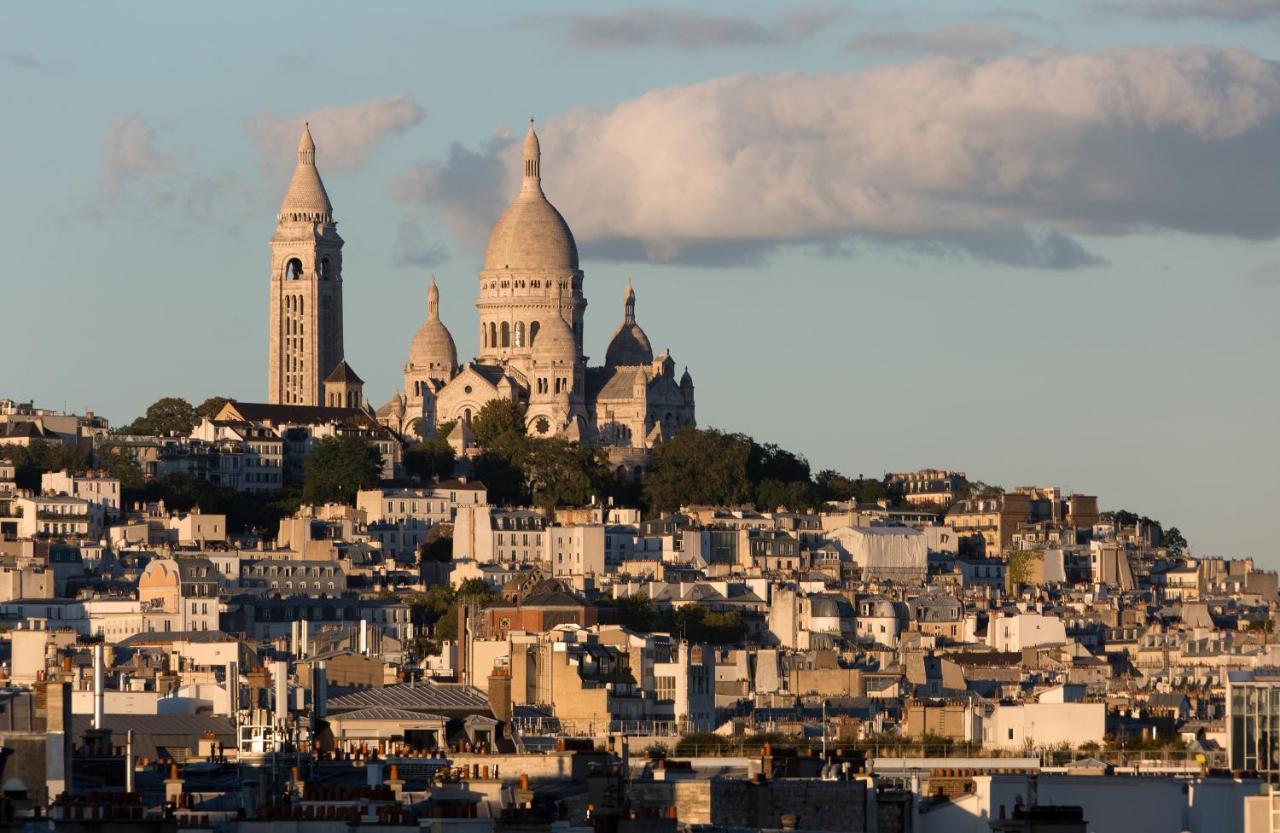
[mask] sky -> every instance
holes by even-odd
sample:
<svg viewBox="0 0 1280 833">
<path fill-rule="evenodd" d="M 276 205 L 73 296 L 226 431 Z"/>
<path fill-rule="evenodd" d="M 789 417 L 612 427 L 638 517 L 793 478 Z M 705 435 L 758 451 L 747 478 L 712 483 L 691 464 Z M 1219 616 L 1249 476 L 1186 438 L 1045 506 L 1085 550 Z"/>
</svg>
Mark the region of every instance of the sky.
<svg viewBox="0 0 1280 833">
<path fill-rule="evenodd" d="M 311 121 L 319 165 L 344 239 L 345 348 L 375 407 L 393 396 L 434 273 L 444 318 L 465 358 L 477 352 L 476 282 L 487 231 L 516 189 L 518 142 L 531 116 L 542 136 L 544 189 L 575 231 L 585 272 L 587 353 L 600 361 L 632 279 L 640 325 L 695 378 L 699 424 L 748 434 L 804 454 L 814 467 L 870 476 L 925 467 L 953 468 L 990 484 L 1060 486 L 1181 528 L 1197 554 L 1280 560 L 1267 519 L 1279 501 L 1280 328 L 1280 3 L 1275 0 L 1155 0 L 681 4 L 303 3 L 13 5 L 0 28 L 0 242 L 7 257 L 0 301 L 0 396 L 130 420 L 160 396 L 266 398 L 268 244 L 303 120 Z"/>
</svg>

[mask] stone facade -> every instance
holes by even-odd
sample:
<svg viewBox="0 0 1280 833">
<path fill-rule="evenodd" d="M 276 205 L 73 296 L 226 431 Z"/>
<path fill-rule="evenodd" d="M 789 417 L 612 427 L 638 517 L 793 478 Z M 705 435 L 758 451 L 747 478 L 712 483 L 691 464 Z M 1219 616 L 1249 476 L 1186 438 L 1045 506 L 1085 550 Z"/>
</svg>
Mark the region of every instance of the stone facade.
<svg viewBox="0 0 1280 833">
<path fill-rule="evenodd" d="M 677 379 L 674 362 L 667 353 L 654 357 L 648 338 L 635 319 L 635 293 L 629 284 L 624 300 L 623 319 L 607 349 L 604 367 L 587 367 L 583 349 L 584 279 L 571 229 L 542 191 L 540 144 L 531 124 L 523 146 L 523 175 L 519 192 L 493 228 L 478 281 L 479 354 L 475 360 L 460 367 L 452 336 L 439 318 L 439 290 L 433 279 L 428 295 L 428 318 L 415 335 L 404 371 L 404 389 L 378 411 L 379 419 L 394 430 L 423 437 L 433 436 L 436 425 L 449 422 L 468 423 L 485 404 L 497 398 L 525 404 L 527 429 L 532 436 L 555 436 L 609 447 L 620 463 L 695 421 L 693 381 L 687 370 Z"/>
<path fill-rule="evenodd" d="M 324 403 L 324 382 L 343 360 L 342 285 L 341 273 L 343 241 L 337 232 L 332 207 L 315 164 L 315 146 L 308 128 L 304 128 L 298 149 L 297 165 L 277 218 L 277 230 L 270 240 L 271 254 L 268 389 L 268 403 L 313 406 Z"/>
</svg>

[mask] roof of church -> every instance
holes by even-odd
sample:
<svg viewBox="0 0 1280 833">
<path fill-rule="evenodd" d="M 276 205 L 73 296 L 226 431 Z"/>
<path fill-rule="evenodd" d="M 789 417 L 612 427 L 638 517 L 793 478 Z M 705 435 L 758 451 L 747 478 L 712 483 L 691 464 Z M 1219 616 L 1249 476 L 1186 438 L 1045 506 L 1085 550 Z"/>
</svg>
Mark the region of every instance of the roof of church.
<svg viewBox="0 0 1280 833">
<path fill-rule="evenodd" d="M 293 214 L 318 215 L 327 220 L 332 218 L 332 206 L 315 164 L 315 145 L 309 130 L 309 125 L 304 125 L 298 148 L 298 162 L 282 203 L 280 211 L 282 215 Z"/>
<path fill-rule="evenodd" d="M 357 384 L 364 385 L 363 381 L 350 366 L 344 358 L 325 379 L 325 383 L 336 383 Z"/>
<path fill-rule="evenodd" d="M 260 403 L 250 403 L 230 400 L 218 415 L 218 419 L 233 414 L 247 421 L 275 424 L 295 424 L 299 425 L 335 422 L 351 422 L 366 425 L 377 425 L 376 420 L 371 419 L 365 410 L 356 408 Z"/>
<path fill-rule="evenodd" d="M 457 354 L 455 342 L 450 332 L 439 317 L 439 292 L 434 275 L 428 292 L 428 317 L 414 335 L 411 345 L 409 359 L 410 364 L 421 367 L 432 365 L 441 365 L 451 370 L 457 367 Z"/>
<path fill-rule="evenodd" d="M 588 398 L 607 400 L 627 400 L 633 398 L 635 385 L 639 378 L 644 384 L 648 385 L 648 378 L 644 368 L 635 366 L 622 366 L 620 367 L 596 367 L 588 368 L 586 376 Z"/>
<path fill-rule="evenodd" d="M 488 270 L 534 270 L 556 272 L 576 271 L 579 266 L 577 247 L 572 232 L 561 214 L 547 199 L 541 188 L 540 169 L 540 146 L 531 121 L 524 145 L 524 166 L 521 189 L 494 226 L 489 239 L 483 269 Z"/>
<path fill-rule="evenodd" d="M 614 366 L 650 365 L 653 360 L 653 352 L 651 344 L 646 334 L 636 321 L 634 313 L 635 294 L 629 279 L 624 296 L 624 319 L 612 336 L 606 352 L 606 365 Z"/>
</svg>

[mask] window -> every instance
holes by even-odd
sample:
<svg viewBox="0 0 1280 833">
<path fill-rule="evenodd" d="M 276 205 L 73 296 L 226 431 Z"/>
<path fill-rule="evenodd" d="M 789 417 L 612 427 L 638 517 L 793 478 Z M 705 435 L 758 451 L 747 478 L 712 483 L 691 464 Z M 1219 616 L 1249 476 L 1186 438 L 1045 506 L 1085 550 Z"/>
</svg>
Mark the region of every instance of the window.
<svg viewBox="0 0 1280 833">
<path fill-rule="evenodd" d="M 524 322 L 516 322 L 515 327 L 515 347 L 520 348 L 525 346 L 525 326 Z"/>
<path fill-rule="evenodd" d="M 510 346 L 510 326 L 508 322 L 502 322 L 501 327 L 501 347 L 505 348 Z"/>
</svg>

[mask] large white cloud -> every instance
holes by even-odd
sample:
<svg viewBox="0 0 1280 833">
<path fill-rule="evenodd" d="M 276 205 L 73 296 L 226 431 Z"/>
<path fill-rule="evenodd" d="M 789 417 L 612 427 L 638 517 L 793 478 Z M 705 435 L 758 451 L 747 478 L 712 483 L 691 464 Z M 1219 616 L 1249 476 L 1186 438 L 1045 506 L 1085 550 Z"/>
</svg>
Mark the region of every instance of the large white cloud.
<svg viewBox="0 0 1280 833">
<path fill-rule="evenodd" d="M 1080 53 L 1044 51 L 983 62 L 939 58 L 839 75 L 739 75 L 656 90 L 608 109 L 566 111 L 541 125 L 545 189 L 569 221 L 585 251 L 598 257 L 717 263 L 752 262 L 779 245 L 808 244 L 836 250 L 859 238 L 895 242 L 929 251 L 956 252 L 1018 264 L 1064 268 L 1097 262 L 1072 236 L 1160 229 L 1251 237 L 1273 237 L 1280 228 L 1280 68 L 1246 51 L 1189 46 Z M 518 136 L 420 164 L 396 181 L 394 195 L 438 207 L 457 238 L 475 244 L 517 186 Z"/>
<path fill-rule="evenodd" d="M 405 93 L 389 98 L 368 100 L 316 109 L 307 113 L 285 116 L 262 110 L 245 120 L 246 129 L 257 146 L 264 169 L 291 172 L 295 163 L 295 152 L 303 124 L 308 121 L 317 147 L 317 162 L 324 171 L 346 172 L 362 167 L 381 143 L 418 125 L 425 118 L 425 111 L 417 105 L 411 94 Z"/>
</svg>

